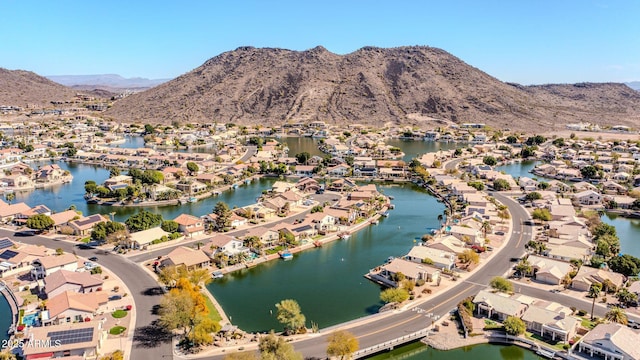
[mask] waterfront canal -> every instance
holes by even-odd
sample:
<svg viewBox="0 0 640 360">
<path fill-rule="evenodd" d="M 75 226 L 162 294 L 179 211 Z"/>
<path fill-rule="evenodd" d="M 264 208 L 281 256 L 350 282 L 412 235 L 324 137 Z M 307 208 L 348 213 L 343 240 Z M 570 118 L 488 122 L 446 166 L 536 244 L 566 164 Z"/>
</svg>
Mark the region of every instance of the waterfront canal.
<svg viewBox="0 0 640 360">
<path fill-rule="evenodd" d="M 623 254 L 628 254 L 640 258 L 640 219 L 632 219 L 619 216 L 609 213 L 604 214 L 600 219 L 607 224 L 615 226 L 617 234 L 620 240 L 621 252 Z"/>
<path fill-rule="evenodd" d="M 396 209 L 391 211 L 389 218 L 382 218 L 378 225 L 369 225 L 351 236 L 349 240 L 341 240 L 295 255 L 293 260 L 270 262 L 226 275 L 223 279 L 214 281 L 208 287 L 234 324 L 247 331 L 281 331 L 282 327 L 275 318 L 275 304 L 284 299 L 295 299 L 299 304 L 307 319 L 307 326 L 311 326 L 312 321 L 322 328 L 371 314 L 376 313 L 382 305 L 379 299 L 380 287 L 363 277 L 369 270 L 385 262 L 389 256 L 402 256 L 427 232 L 426 228 L 438 228 L 437 216 L 443 213 L 445 207 L 422 189 L 412 184 L 397 185 L 379 185 L 378 189 L 387 195 L 393 196 Z"/>
<path fill-rule="evenodd" d="M 405 156 L 401 159 L 407 163 L 408 163 L 414 158 L 420 158 L 423 154 L 454 149 L 467 146 L 469 144 L 449 142 L 438 142 L 414 140 L 390 139 L 385 142 L 387 144 L 401 149 Z"/>
<path fill-rule="evenodd" d="M 537 176 L 530 172 L 539 162 L 535 160 L 524 160 L 526 161 L 516 162 L 496 167 L 495 170 L 501 172 L 505 173 L 512 176 L 516 180 L 520 177 L 536 178 Z"/>
<path fill-rule="evenodd" d="M 514 345 L 503 345 L 483 344 L 471 346 L 445 351 L 437 350 L 418 342 L 397 348 L 389 352 L 379 354 L 368 359 L 375 360 L 426 360 L 424 359 L 436 360 L 484 359 L 501 360 L 533 360 L 544 359 L 532 352 Z"/>
<path fill-rule="evenodd" d="M 0 294 L 0 342 L 8 339 L 7 331 L 11 324 L 11 310 L 9 304 L 7 300 L 4 296 Z"/>
<path fill-rule="evenodd" d="M 69 171 L 74 177 L 72 182 L 43 189 L 15 193 L 16 197 L 14 202 L 24 202 L 31 206 L 45 204 L 53 211 L 58 212 L 63 211 L 73 205 L 85 215 L 99 213 L 109 216 L 110 212 L 114 212 L 114 221 L 124 221 L 129 217 L 143 209 L 161 214 L 164 219 L 172 219 L 183 213 L 187 213 L 197 216 L 205 215 L 211 213 L 217 201 L 225 201 L 231 208 L 235 206 L 240 207 L 256 203 L 256 198 L 260 196 L 263 190 L 270 189 L 276 178 L 262 178 L 240 186 L 235 190 L 224 191 L 220 195 L 207 198 L 194 203 L 188 203 L 180 206 L 176 205 L 136 207 L 116 207 L 91 204 L 87 204 L 84 198 L 85 191 L 84 186 L 85 181 L 92 180 L 99 184 L 109 178 L 109 171 L 92 165 L 58 162 L 61 168 Z"/>
</svg>

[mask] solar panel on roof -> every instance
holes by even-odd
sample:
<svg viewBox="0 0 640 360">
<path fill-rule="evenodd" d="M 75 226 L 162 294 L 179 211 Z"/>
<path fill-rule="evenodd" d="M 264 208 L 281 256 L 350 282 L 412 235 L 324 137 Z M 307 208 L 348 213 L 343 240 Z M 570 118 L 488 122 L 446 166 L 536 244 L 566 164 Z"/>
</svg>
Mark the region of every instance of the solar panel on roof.
<svg viewBox="0 0 640 360">
<path fill-rule="evenodd" d="M 44 214 L 50 211 L 48 210 L 50 209 L 48 209 L 44 207 L 39 207 L 32 210 L 38 214 Z"/>
<path fill-rule="evenodd" d="M 46 335 L 52 342 L 57 344 L 59 340 L 60 345 L 74 344 L 93 341 L 94 327 L 90 327 L 88 328 L 76 329 L 50 332 Z"/>
<path fill-rule="evenodd" d="M 0 249 L 5 249 L 14 245 L 12 241 L 10 239 L 6 238 L 2 239 L 0 239 Z"/>
<path fill-rule="evenodd" d="M 7 260 L 8 260 L 18 255 L 18 253 L 14 251 L 10 250 L 6 250 L 0 254 L 0 259 Z"/>
</svg>

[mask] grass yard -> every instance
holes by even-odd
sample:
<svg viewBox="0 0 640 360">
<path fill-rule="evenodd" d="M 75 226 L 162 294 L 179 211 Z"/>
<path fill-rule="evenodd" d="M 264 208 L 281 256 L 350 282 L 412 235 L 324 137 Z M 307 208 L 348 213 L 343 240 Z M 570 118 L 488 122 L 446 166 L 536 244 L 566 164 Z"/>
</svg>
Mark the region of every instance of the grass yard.
<svg viewBox="0 0 640 360">
<path fill-rule="evenodd" d="M 126 329 L 125 327 L 121 326 L 113 326 L 109 331 L 110 334 L 113 335 L 119 335 L 123 333 Z"/>
<path fill-rule="evenodd" d="M 220 315 L 216 309 L 213 303 L 209 297 L 205 295 L 204 294 L 206 301 L 206 305 L 209 311 L 208 317 L 214 321 L 219 323 L 222 319 Z"/>
<path fill-rule="evenodd" d="M 124 310 L 120 309 L 113 311 L 112 316 L 115 318 L 124 318 L 126 315 L 127 317 L 128 312 Z"/>
</svg>

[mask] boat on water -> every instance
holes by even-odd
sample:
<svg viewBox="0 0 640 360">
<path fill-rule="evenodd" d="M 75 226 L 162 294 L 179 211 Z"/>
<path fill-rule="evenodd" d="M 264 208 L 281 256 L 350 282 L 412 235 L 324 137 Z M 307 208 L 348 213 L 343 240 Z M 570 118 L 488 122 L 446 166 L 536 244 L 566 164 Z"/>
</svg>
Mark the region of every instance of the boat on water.
<svg viewBox="0 0 640 360">
<path fill-rule="evenodd" d="M 371 224 L 373 225 L 377 225 L 379 222 L 377 219 L 375 220 L 371 220 Z"/>
<path fill-rule="evenodd" d="M 223 278 L 224 275 L 223 274 L 221 271 L 214 271 L 211 275 L 212 279 L 218 279 Z"/>
<path fill-rule="evenodd" d="M 280 253 L 280 257 L 284 260 L 290 260 L 294 257 L 293 256 L 290 252 L 286 251 Z"/>
<path fill-rule="evenodd" d="M 193 203 L 197 202 L 199 200 L 195 197 L 190 197 L 188 200 L 188 202 Z"/>
<path fill-rule="evenodd" d="M 395 204 L 390 204 L 389 207 L 390 211 L 391 210 L 395 209 Z"/>
<path fill-rule="evenodd" d="M 389 216 L 389 212 L 387 211 L 384 212 L 380 214 L 384 217 L 388 217 Z"/>
<path fill-rule="evenodd" d="M 394 197 L 393 196 L 389 196 L 388 197 L 390 200 L 394 200 Z"/>
<path fill-rule="evenodd" d="M 318 240 L 317 240 L 313 243 L 315 247 L 322 247 L 322 242 Z"/>
<path fill-rule="evenodd" d="M 350 238 L 350 234 L 348 232 L 344 232 L 339 234 L 340 239 L 344 240 L 348 240 Z"/>
</svg>

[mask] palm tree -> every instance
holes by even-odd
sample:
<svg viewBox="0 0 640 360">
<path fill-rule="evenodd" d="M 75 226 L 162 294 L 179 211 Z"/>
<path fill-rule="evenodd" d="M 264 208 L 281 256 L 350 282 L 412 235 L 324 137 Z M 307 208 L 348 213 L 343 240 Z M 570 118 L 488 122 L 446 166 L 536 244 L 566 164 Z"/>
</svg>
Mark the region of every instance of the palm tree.
<svg viewBox="0 0 640 360">
<path fill-rule="evenodd" d="M 487 235 L 487 231 L 491 230 L 491 226 L 489 222 L 488 221 L 484 221 L 482 224 L 481 229 L 483 232 L 483 236 L 485 239 Z"/>
<path fill-rule="evenodd" d="M 5 196 L 6 199 L 10 205 L 15 198 L 15 195 L 12 191 L 11 193 L 7 193 Z"/>
<path fill-rule="evenodd" d="M 595 301 L 596 299 L 599 295 L 602 289 L 602 285 L 599 283 L 595 283 L 590 286 L 588 296 L 592 297 L 593 301 L 592 302 L 591 316 L 591 320 L 594 320 L 594 311 Z"/>
<path fill-rule="evenodd" d="M 442 228 L 443 224 L 443 218 L 444 218 L 443 214 L 439 214 L 437 217 L 437 221 L 438 220 L 440 224 L 440 228 Z"/>
<path fill-rule="evenodd" d="M 618 307 L 612 307 L 605 315 L 605 319 L 609 321 L 625 325 L 628 323 L 628 318 L 624 310 Z"/>
</svg>

